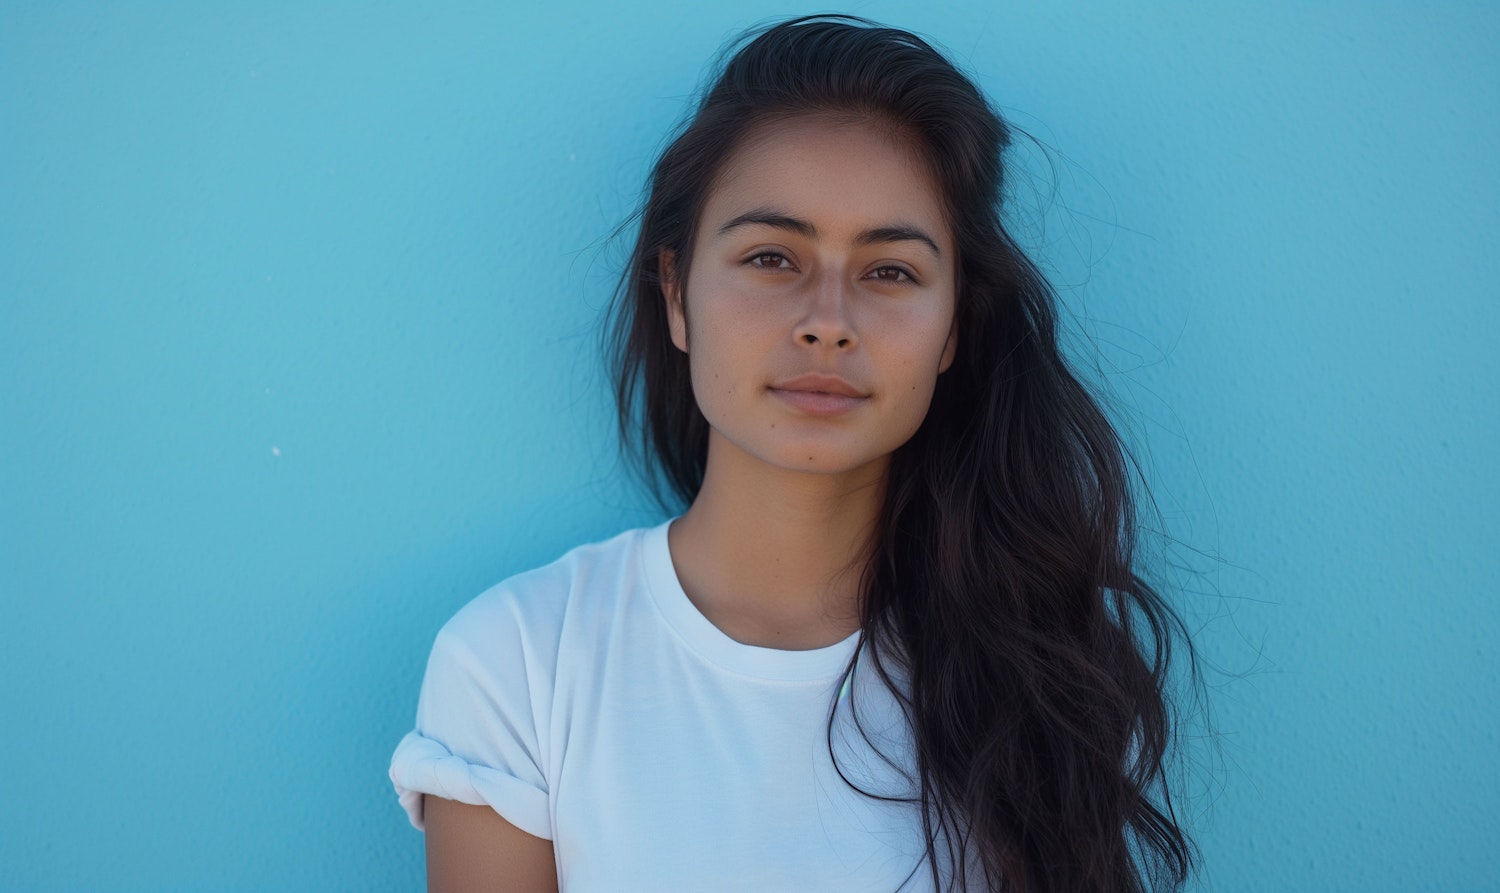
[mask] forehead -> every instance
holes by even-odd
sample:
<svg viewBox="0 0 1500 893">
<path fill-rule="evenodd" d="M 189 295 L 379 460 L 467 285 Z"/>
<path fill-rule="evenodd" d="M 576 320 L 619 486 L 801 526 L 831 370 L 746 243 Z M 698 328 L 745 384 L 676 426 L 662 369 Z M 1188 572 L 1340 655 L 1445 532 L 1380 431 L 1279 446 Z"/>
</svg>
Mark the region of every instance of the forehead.
<svg viewBox="0 0 1500 893">
<path fill-rule="evenodd" d="M 718 224 L 755 207 L 772 206 L 812 221 L 820 232 L 836 237 L 901 220 L 927 227 L 945 243 L 950 241 L 940 188 L 914 138 L 879 119 L 810 115 L 759 124 L 751 130 L 723 165 L 705 203 L 701 234 L 711 239 Z"/>
</svg>

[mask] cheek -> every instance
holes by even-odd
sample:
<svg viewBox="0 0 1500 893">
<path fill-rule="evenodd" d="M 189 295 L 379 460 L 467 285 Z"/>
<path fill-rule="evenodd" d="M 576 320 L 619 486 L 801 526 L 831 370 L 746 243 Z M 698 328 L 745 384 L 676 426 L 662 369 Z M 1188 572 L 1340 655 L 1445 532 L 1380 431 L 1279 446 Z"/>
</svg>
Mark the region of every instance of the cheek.
<svg viewBox="0 0 1500 893">
<path fill-rule="evenodd" d="M 729 321 L 716 317 L 709 307 L 710 312 L 697 313 L 690 319 L 689 336 L 692 347 L 688 356 L 694 395 L 703 414 L 712 422 L 723 412 L 725 404 L 736 397 L 745 387 L 745 339 L 739 337 Z"/>
<path fill-rule="evenodd" d="M 932 314 L 919 319 L 907 319 L 903 330 L 906 340 L 891 342 L 900 346 L 900 352 L 890 357 L 892 368 L 899 370 L 897 386 L 900 392 L 900 416 L 914 429 L 927 414 L 940 375 L 944 365 L 944 356 L 951 327 L 951 319 L 945 314 Z"/>
<path fill-rule="evenodd" d="M 900 352 L 900 362 L 905 374 L 920 377 L 935 377 L 943 361 L 953 324 L 953 316 L 941 308 L 924 308 L 892 321 L 887 333 L 888 343 Z"/>
</svg>

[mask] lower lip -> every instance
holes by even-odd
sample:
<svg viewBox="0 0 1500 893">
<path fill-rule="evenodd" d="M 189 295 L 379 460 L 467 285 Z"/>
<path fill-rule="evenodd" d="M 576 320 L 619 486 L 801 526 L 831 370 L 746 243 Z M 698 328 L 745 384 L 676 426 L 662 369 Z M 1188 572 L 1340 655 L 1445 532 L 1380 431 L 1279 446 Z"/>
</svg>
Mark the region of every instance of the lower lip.
<svg viewBox="0 0 1500 893">
<path fill-rule="evenodd" d="M 862 404 L 868 398 L 812 391 L 786 390 L 771 388 L 772 393 L 805 413 L 820 416 L 832 416 L 850 411 Z"/>
</svg>

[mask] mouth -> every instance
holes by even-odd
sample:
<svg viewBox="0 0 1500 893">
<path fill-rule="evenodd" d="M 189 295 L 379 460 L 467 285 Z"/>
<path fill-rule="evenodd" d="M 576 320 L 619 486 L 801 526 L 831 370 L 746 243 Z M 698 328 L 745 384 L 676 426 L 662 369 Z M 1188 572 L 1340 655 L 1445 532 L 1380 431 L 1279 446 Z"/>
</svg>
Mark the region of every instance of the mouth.
<svg viewBox="0 0 1500 893">
<path fill-rule="evenodd" d="M 839 377 L 814 373 L 779 382 L 769 387 L 772 394 L 806 414 L 825 417 L 846 413 L 861 406 L 869 399 L 869 395 Z"/>
<path fill-rule="evenodd" d="M 771 385 L 772 390 L 810 393 L 859 398 L 869 397 L 867 393 L 857 388 L 839 376 L 821 373 L 810 373 L 778 382 Z"/>
</svg>

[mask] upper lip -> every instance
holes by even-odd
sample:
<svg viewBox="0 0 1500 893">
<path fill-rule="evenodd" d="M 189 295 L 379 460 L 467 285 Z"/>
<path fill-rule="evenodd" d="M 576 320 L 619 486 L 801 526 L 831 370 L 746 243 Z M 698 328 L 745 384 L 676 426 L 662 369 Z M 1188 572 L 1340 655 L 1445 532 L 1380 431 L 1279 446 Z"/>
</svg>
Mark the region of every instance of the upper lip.
<svg viewBox="0 0 1500 893">
<path fill-rule="evenodd" d="M 854 397 L 864 397 L 868 395 L 836 375 L 820 373 L 809 373 L 772 384 L 772 389 L 794 391 L 819 392 Z"/>
</svg>

